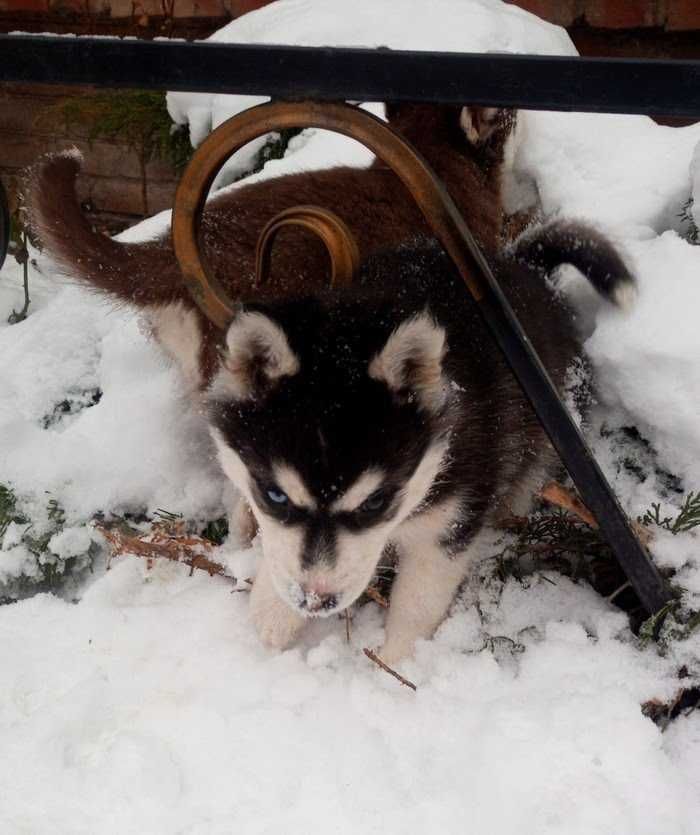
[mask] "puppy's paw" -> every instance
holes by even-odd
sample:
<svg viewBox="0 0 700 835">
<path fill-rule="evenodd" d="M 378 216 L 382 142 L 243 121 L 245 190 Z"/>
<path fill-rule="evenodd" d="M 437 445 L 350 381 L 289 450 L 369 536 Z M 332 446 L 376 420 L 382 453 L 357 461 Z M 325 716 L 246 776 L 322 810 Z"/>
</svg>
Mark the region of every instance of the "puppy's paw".
<svg viewBox="0 0 700 835">
<path fill-rule="evenodd" d="M 294 611 L 275 595 L 267 594 L 255 595 L 255 584 L 251 596 L 250 612 L 253 623 L 263 644 L 271 649 L 280 650 L 288 648 L 295 640 L 306 620 L 302 616 Z"/>
<path fill-rule="evenodd" d="M 403 660 L 413 657 L 414 651 L 414 641 L 402 642 L 388 639 L 382 646 L 375 651 L 377 656 L 388 666 L 393 668 Z"/>
</svg>

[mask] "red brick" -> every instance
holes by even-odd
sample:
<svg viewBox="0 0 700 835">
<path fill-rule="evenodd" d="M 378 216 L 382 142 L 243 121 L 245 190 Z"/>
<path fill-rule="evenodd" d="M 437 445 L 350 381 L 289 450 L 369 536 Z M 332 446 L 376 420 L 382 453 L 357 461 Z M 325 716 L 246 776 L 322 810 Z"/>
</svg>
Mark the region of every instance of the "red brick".
<svg viewBox="0 0 700 835">
<path fill-rule="evenodd" d="M 44 12 L 48 11 L 48 0 L 0 0 L 0 11 L 9 12 Z"/>
<path fill-rule="evenodd" d="M 56 143 L 57 149 L 63 150 L 72 147 L 76 147 L 83 153 L 84 161 L 82 170 L 86 175 L 105 177 L 122 177 L 136 179 L 140 179 L 140 169 L 138 157 L 135 151 L 122 144 L 103 141 L 94 141 L 90 143 L 69 138 L 67 139 L 58 139 Z M 160 163 L 154 163 L 151 167 L 147 166 L 147 178 L 156 174 L 159 180 L 175 179 L 172 170 Z"/>
<path fill-rule="evenodd" d="M 572 24 L 578 15 L 577 0 L 508 0 L 513 4 L 518 6 L 528 11 L 549 22 L 563 26 L 568 26 Z"/>
<path fill-rule="evenodd" d="M 693 30 L 700 29 L 700 0 L 667 0 L 667 15 L 666 28 L 670 30 Z"/>
<path fill-rule="evenodd" d="M 253 11 L 269 4 L 273 0 L 225 0 L 225 4 L 228 10 L 233 17 L 238 17 L 251 11 Z M 352 8 L 349 4 L 349 10 Z"/>
<path fill-rule="evenodd" d="M 196 10 L 196 16 L 211 17 L 219 17 L 227 14 L 227 9 L 224 0 L 194 0 L 194 6 Z M 182 16 L 179 11 L 177 1 L 175 4 L 175 16 L 178 17 Z"/>
<path fill-rule="evenodd" d="M 661 25 L 663 21 L 659 8 L 659 0 L 585 0 L 585 20 L 591 27 L 616 29 L 639 28 Z"/>
<path fill-rule="evenodd" d="M 104 5 L 109 9 L 109 13 L 112 18 L 118 18 L 163 17 L 166 4 L 156 0 L 113 0 L 104 0 Z M 175 0 L 173 11 L 173 18 L 214 17 L 228 17 L 225 0 Z"/>
<path fill-rule="evenodd" d="M 124 214 L 141 214 L 143 210 L 141 184 L 140 180 L 121 178 L 100 178 L 86 178 L 78 184 L 78 193 L 82 200 L 89 200 L 96 211 L 107 211 Z M 150 214 L 171 207 L 175 189 L 175 184 L 148 183 L 148 206 Z"/>
<path fill-rule="evenodd" d="M 55 100 L 42 98 L 34 98 L 5 94 L 0 88 L 0 132 L 10 134 L 24 134 L 36 136 L 45 135 L 53 136 L 59 133 L 65 133 L 62 116 L 51 109 L 51 105 L 55 104 Z"/>
</svg>

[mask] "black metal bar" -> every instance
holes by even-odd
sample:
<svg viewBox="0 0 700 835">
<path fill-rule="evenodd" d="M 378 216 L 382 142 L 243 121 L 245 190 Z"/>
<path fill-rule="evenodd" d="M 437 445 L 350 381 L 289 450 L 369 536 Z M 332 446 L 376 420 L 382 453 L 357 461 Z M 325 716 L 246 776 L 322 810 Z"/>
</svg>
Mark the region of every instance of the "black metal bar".
<svg viewBox="0 0 700 835">
<path fill-rule="evenodd" d="M 489 291 L 479 303 L 480 310 L 495 339 L 575 484 L 583 500 L 594 515 L 604 536 L 649 615 L 659 611 L 674 597 L 644 547 L 639 541 L 617 499 L 588 445 L 559 396 L 540 360 L 488 268 L 484 273 L 489 282 Z"/>
<path fill-rule="evenodd" d="M 336 48 L 127 40 L 104 38 L 15 35 L 0 35 L 0 81 L 78 84 L 221 93 L 259 94 L 288 99 L 383 101 L 387 100 L 428 101 L 461 104 L 466 103 L 551 110 L 649 114 L 682 117 L 700 116 L 700 61 L 691 61 L 425 52 L 382 49 Z"/>
</svg>

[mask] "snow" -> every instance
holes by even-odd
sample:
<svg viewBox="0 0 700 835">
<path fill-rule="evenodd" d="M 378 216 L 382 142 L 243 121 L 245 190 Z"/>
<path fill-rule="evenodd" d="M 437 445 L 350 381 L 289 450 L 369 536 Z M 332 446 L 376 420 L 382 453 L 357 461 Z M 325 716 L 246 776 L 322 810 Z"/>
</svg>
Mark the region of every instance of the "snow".
<svg viewBox="0 0 700 835">
<path fill-rule="evenodd" d="M 358 648 L 378 642 L 381 629 L 376 610 L 367 607 L 354 622 L 351 645 L 346 645 L 341 624 L 319 624 L 318 634 L 303 647 L 275 656 L 260 647 L 246 618 L 247 601 L 223 582 L 167 564 L 150 571 L 133 558 L 115 561 L 109 575 L 91 586 L 77 607 L 44 595 L 3 611 L 4 640 L 0 645 L 0 669 L 13 668 L 13 683 L 0 708 L 4 755 L 0 767 L 3 831 L 247 833 L 286 832 L 517 832 L 527 832 L 626 833 L 691 832 L 698 805 L 693 796 L 693 773 L 679 771 L 663 749 L 658 729 L 641 715 L 638 704 L 652 693 L 663 695 L 664 664 L 653 651 L 640 652 L 615 637 L 625 624 L 588 590 L 568 584 L 567 597 L 574 614 L 557 611 L 557 590 L 544 582 L 528 592 L 510 587 L 506 604 L 492 609 L 494 633 L 507 633 L 537 617 L 543 631 L 540 642 L 532 641 L 516 667 L 479 650 L 484 640 L 471 612 L 459 612 L 431 644 L 423 645 L 408 671 L 419 686 L 416 695 L 367 664 Z M 596 634 L 594 641 L 576 620 L 581 614 Z M 549 608 L 567 621 L 547 622 Z M 688 757 L 680 740 L 677 757 Z"/>
<path fill-rule="evenodd" d="M 633 638 L 625 615 L 587 587 L 550 572 L 522 584 L 475 576 L 432 642 L 424 642 L 400 671 L 418 686 L 415 694 L 370 664 L 360 649 L 381 644 L 384 615 L 374 603 L 355 611 L 348 645 L 342 620 L 316 621 L 297 648 L 278 655 L 261 648 L 248 617 L 244 578 L 253 576 L 260 543 L 244 551 L 231 539 L 213 553 L 241 583 L 166 563 L 149 567 L 138 557 L 116 557 L 107 573 L 98 559 L 89 582 L 59 594 L 36 594 L 0 609 L 0 831 L 4 833 L 162 833 L 379 832 L 598 833 L 692 835 L 700 814 L 700 713 L 679 718 L 663 733 L 639 709 L 645 701 L 674 699 L 681 664 L 697 675 L 698 636 L 660 651 Z M 586 217 L 615 239 L 640 282 L 640 298 L 627 316 L 599 306 L 578 277 L 563 270 L 559 284 L 576 306 L 598 380 L 598 403 L 587 432 L 601 463 L 632 517 L 659 500 L 670 516 L 679 500 L 665 489 L 660 470 L 677 474 L 685 491 L 700 489 L 700 327 L 700 249 L 683 240 L 679 211 L 693 193 L 700 207 L 700 127 L 662 128 L 645 117 L 522 112 L 509 195 L 514 206 L 538 194 L 544 214 Z M 159 507 L 202 523 L 223 514 L 233 498 L 217 468 L 199 416 L 186 399 L 183 384 L 135 317 L 52 275 L 51 266 L 34 252 L 42 272 L 32 271 L 30 316 L 22 324 L 4 324 L 22 301 L 20 270 L 10 257 L 0 273 L 0 484 L 11 485 L 35 532 L 49 535 L 47 554 L 60 566 L 82 556 L 102 540 L 88 524 L 97 513 L 151 516 Z M 213 37 L 219 40 L 576 54 L 565 32 L 499 0 L 392 0 L 391 8 L 370 0 L 327 0 L 283 0 L 231 23 Z M 268 163 L 255 179 L 345 162 L 365 166 L 371 159 L 356 143 L 321 131 L 306 131 L 294 139 L 284 159 Z M 10 522 L 0 543 L 0 597 L 39 577 L 41 566 L 26 544 L 27 523 Z M 659 565 L 673 568 L 690 604 L 700 599 L 697 537 L 659 532 L 652 548 Z M 176 94 L 168 102 L 175 119 L 189 122 L 196 140 L 248 102 L 239 98 Z M 148 238 L 168 228 L 169 212 L 131 228 L 122 238 Z M 652 449 L 625 446 L 615 429 L 635 425 Z M 60 530 L 53 528 L 47 501 L 58 501 L 66 516 Z M 628 457 L 645 473 L 643 481 L 620 463 Z"/>
<path fill-rule="evenodd" d="M 531 52 L 542 54 L 575 55 L 576 51 L 564 30 L 540 20 L 517 7 L 490 0 L 434 0 L 427 4 L 416 0 L 391 0 L 391 4 L 361 2 L 353 5 L 349 15 L 346 0 L 277 0 L 279 1 L 235 20 L 207 39 L 213 42 L 274 44 L 293 44 L 303 46 L 343 46 L 384 47 L 413 50 Z M 197 147 L 211 130 L 242 110 L 268 100 L 264 97 L 238 95 L 190 93 L 168 93 L 168 107 L 173 120 L 179 124 L 188 123 L 193 144 Z M 225 166 L 217 180 L 219 184 L 232 181 L 248 168 L 265 141 L 264 135 L 248 145 Z"/>
</svg>

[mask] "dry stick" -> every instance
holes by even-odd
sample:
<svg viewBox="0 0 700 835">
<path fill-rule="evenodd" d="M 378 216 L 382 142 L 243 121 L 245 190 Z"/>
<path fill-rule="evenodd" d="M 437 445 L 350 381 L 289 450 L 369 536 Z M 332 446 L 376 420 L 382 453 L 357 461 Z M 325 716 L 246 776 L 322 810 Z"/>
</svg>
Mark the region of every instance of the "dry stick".
<svg viewBox="0 0 700 835">
<path fill-rule="evenodd" d="M 365 595 L 375 602 L 383 608 L 388 608 L 389 604 L 388 600 L 379 592 L 375 586 L 369 586 L 365 591 Z"/>
<path fill-rule="evenodd" d="M 197 537 L 187 537 L 180 540 L 172 538 L 159 542 L 151 542 L 97 525 L 97 528 L 111 544 L 115 555 L 131 554 L 149 559 L 164 558 L 187 565 L 193 570 L 197 569 L 206 571 L 210 576 L 216 575 L 227 576 L 225 567 L 192 550 L 193 547 L 207 547 L 208 543 Z"/>
<path fill-rule="evenodd" d="M 591 512 L 576 495 L 557 482 L 551 481 L 544 486 L 540 492 L 540 497 L 549 503 L 564 509 L 576 516 L 587 525 L 593 529 L 598 529 L 598 524 L 595 518 Z"/>
<path fill-rule="evenodd" d="M 591 512 L 578 496 L 557 482 L 553 481 L 546 484 L 539 493 L 540 498 L 573 514 L 590 527 L 596 531 L 599 527 L 597 521 Z M 632 521 L 631 526 L 635 534 L 642 544 L 646 546 L 653 540 L 653 532 L 637 522 Z"/>
<path fill-rule="evenodd" d="M 364 648 L 363 651 L 365 655 L 382 669 L 398 680 L 399 682 L 415 691 L 417 690 L 416 685 L 385 664 L 373 651 L 368 648 Z"/>
<path fill-rule="evenodd" d="M 188 565 L 193 569 L 205 570 L 210 576 L 217 575 L 227 576 L 225 566 L 192 551 L 193 547 L 203 547 L 207 550 L 211 548 L 211 543 L 199 537 L 182 534 L 175 535 L 159 530 L 147 535 L 153 537 L 153 541 L 148 541 L 136 536 L 131 536 L 120 531 L 97 525 L 98 529 L 112 545 L 113 555 L 133 554 L 150 560 L 161 557 Z M 369 586 L 365 593 L 371 599 L 383 608 L 388 608 L 389 603 L 374 586 Z M 250 578 L 242 581 L 252 585 Z"/>
</svg>

